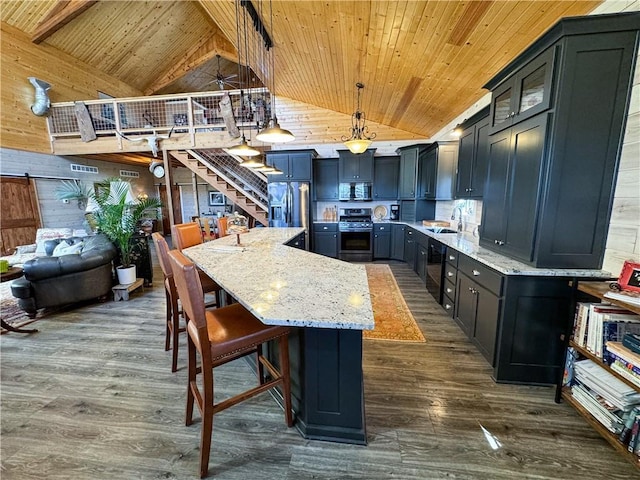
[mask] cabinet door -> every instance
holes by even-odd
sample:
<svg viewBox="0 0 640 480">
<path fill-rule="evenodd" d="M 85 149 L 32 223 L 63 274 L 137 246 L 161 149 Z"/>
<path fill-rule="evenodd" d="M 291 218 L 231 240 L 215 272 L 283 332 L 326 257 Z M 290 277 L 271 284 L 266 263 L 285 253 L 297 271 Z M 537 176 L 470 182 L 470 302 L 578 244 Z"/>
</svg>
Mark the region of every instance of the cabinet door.
<svg viewBox="0 0 640 480">
<path fill-rule="evenodd" d="M 338 159 L 323 160 L 314 160 L 314 191 L 316 200 L 338 201 Z"/>
<path fill-rule="evenodd" d="M 500 299 L 479 284 L 475 284 L 473 294 L 476 298 L 476 313 L 472 336 L 473 341 L 492 366 L 494 362 L 496 339 L 500 313 Z"/>
<path fill-rule="evenodd" d="M 366 182 L 368 183 L 373 182 L 374 176 L 374 162 L 373 151 L 367 151 L 358 155 L 358 168 L 357 181 L 362 182 Z"/>
<path fill-rule="evenodd" d="M 338 254 L 337 239 L 337 233 L 333 232 L 314 232 L 314 252 L 319 254 L 334 258 L 337 258 Z"/>
<path fill-rule="evenodd" d="M 476 316 L 476 297 L 474 293 L 476 284 L 463 274 L 459 274 L 457 279 L 456 288 L 455 314 L 454 318 L 465 334 L 470 337 L 473 330 Z"/>
<path fill-rule="evenodd" d="M 359 171 L 359 160 L 355 153 L 340 151 L 339 154 L 340 155 L 339 162 L 339 178 L 340 182 L 351 182 L 358 181 Z"/>
<path fill-rule="evenodd" d="M 504 241 L 503 250 L 513 256 L 527 262 L 532 260 L 539 202 L 539 196 L 542 174 L 541 168 L 544 152 L 547 114 L 542 114 L 520 123 L 512 128 L 509 167 L 509 188 L 507 194 L 507 203 L 504 215 L 506 219 L 506 227 L 504 237 L 500 240 Z"/>
<path fill-rule="evenodd" d="M 476 125 L 472 125 L 463 131 L 459 139 L 458 156 L 458 164 L 456 180 L 456 185 L 455 198 L 466 198 L 470 196 L 471 182 L 476 150 Z"/>
<path fill-rule="evenodd" d="M 301 153 L 299 154 L 288 154 L 289 168 L 289 179 L 299 181 L 311 181 L 312 162 L 311 155 L 307 153 Z"/>
<path fill-rule="evenodd" d="M 414 199 L 416 195 L 416 187 L 417 181 L 416 177 L 417 173 L 418 157 L 418 149 L 410 149 L 402 151 L 400 161 L 400 172 L 399 195 L 399 199 Z"/>
<path fill-rule="evenodd" d="M 374 238 L 373 242 L 374 251 L 373 249 L 374 258 L 379 259 L 387 259 L 390 257 L 391 243 L 391 232 L 380 233 L 382 232 L 378 232 L 374 234 Z"/>
<path fill-rule="evenodd" d="M 514 92 L 514 83 L 512 79 L 499 86 L 492 92 L 492 98 L 490 120 L 490 132 L 494 133 L 510 126 L 512 122 L 512 118 L 515 116 L 515 112 L 513 104 Z"/>
<path fill-rule="evenodd" d="M 420 244 L 418 244 L 416 249 L 415 270 L 421 279 L 424 286 L 426 286 L 427 278 L 427 254 L 428 248 Z"/>
<path fill-rule="evenodd" d="M 391 253 L 391 259 L 403 261 L 404 260 L 405 232 L 406 227 L 403 225 L 392 225 Z"/>
<path fill-rule="evenodd" d="M 397 157 L 375 158 L 374 171 L 373 196 L 375 200 L 383 200 L 381 199 L 396 200 L 398 197 L 398 186 L 399 158 Z"/>
<path fill-rule="evenodd" d="M 484 189 L 487 179 L 488 157 L 488 144 L 489 138 L 488 134 L 489 128 L 489 119 L 487 118 L 476 124 L 475 137 L 475 151 L 472 171 L 468 194 L 469 198 L 479 199 L 483 198 Z"/>
<path fill-rule="evenodd" d="M 409 226 L 405 232 L 404 258 L 404 260 L 411 269 L 415 270 L 415 254 L 416 246 L 415 242 L 413 229 L 412 230 Z"/>
<path fill-rule="evenodd" d="M 507 130 L 491 136 L 489 140 L 489 160 L 487 184 L 483 202 L 481 229 L 481 243 L 486 244 L 497 244 L 503 240 L 504 228 L 505 209 L 507 190 L 510 144 L 511 133 Z"/>
<path fill-rule="evenodd" d="M 555 48 L 550 48 L 546 52 L 530 62 L 519 71 L 515 80 L 517 83 L 515 86 L 514 106 L 515 116 L 513 120 L 514 125 L 519 122 L 523 121 L 548 109 L 551 102 L 551 84 L 553 80 L 553 69 L 555 52 Z"/>
<path fill-rule="evenodd" d="M 418 198 L 435 199 L 436 197 L 436 184 L 438 160 L 438 149 L 434 148 L 421 154 L 419 160 Z"/>
<path fill-rule="evenodd" d="M 289 154 L 276 154 L 272 155 L 266 155 L 266 162 L 270 165 L 282 171 L 284 173 L 280 175 L 267 175 L 268 181 L 272 181 L 276 182 L 281 181 L 286 181 L 290 180 L 289 163 Z"/>
</svg>

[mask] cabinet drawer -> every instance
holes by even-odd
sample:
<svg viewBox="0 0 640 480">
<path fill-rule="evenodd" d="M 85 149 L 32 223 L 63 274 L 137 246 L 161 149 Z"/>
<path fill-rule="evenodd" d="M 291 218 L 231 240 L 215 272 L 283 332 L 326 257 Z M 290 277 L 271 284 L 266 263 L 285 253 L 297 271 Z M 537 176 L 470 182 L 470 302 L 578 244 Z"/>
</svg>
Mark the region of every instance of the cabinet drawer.
<svg viewBox="0 0 640 480">
<path fill-rule="evenodd" d="M 391 232 L 391 224 L 374 224 L 374 232 L 378 233 Z"/>
<path fill-rule="evenodd" d="M 451 248 L 447 248 L 446 258 L 446 262 L 454 266 L 454 268 L 457 268 L 458 264 L 459 252 L 456 250 Z"/>
<path fill-rule="evenodd" d="M 444 295 L 450 297 L 448 298 L 454 299 L 455 297 L 456 289 L 455 284 L 450 281 L 447 278 L 444 283 L 443 292 Z"/>
<path fill-rule="evenodd" d="M 453 317 L 454 313 L 454 303 L 452 299 L 445 294 L 443 297 L 442 306 L 443 308 L 449 316 Z"/>
<path fill-rule="evenodd" d="M 459 263 L 458 266 L 460 271 L 472 279 L 477 283 L 498 296 L 501 296 L 502 284 L 502 275 L 474 260 L 464 255 L 460 255 Z"/>
<path fill-rule="evenodd" d="M 449 281 L 455 284 L 457 275 L 457 271 L 455 267 L 450 264 L 446 263 L 445 266 L 444 278 Z"/>
<path fill-rule="evenodd" d="M 338 223 L 316 223 L 314 226 L 314 231 L 317 232 L 337 232 L 338 227 Z"/>
</svg>

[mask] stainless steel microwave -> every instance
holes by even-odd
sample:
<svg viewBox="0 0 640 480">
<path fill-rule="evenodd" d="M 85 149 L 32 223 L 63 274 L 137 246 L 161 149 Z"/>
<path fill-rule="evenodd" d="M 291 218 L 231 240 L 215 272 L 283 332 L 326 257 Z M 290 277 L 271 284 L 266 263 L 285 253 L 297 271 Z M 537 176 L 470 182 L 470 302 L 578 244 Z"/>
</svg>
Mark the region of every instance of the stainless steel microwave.
<svg viewBox="0 0 640 480">
<path fill-rule="evenodd" d="M 351 183 L 339 183 L 339 201 L 372 201 L 372 184 L 367 182 L 353 182 Z"/>
</svg>

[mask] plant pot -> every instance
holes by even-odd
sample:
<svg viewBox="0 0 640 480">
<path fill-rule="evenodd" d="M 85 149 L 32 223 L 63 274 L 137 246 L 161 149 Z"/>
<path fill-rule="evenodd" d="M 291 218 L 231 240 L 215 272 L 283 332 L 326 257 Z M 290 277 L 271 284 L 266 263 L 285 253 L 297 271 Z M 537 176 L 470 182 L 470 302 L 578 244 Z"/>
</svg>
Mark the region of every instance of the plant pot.
<svg viewBox="0 0 640 480">
<path fill-rule="evenodd" d="M 124 285 L 130 284 L 136 281 L 136 265 L 131 265 L 130 267 L 126 267 L 118 266 L 116 269 L 119 284 Z"/>
</svg>

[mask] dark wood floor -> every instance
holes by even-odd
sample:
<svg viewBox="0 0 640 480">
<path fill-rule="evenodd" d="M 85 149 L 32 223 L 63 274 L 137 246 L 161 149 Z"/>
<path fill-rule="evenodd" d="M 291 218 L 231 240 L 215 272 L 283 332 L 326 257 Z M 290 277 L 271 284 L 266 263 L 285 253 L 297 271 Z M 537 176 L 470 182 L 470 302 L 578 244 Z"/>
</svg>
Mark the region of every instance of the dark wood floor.
<svg viewBox="0 0 640 480">
<path fill-rule="evenodd" d="M 267 394 L 219 414 L 215 417 L 210 473 L 216 479 L 458 479 L 627 479 L 640 477 L 637 470 L 620 457 L 570 406 L 554 404 L 552 388 L 494 384 L 487 363 L 420 285 L 418 277 L 402 263 L 391 265 L 408 304 L 427 338 L 426 345 L 365 340 L 364 357 L 366 411 L 369 445 L 365 447 L 304 440 L 295 429 L 286 429 L 282 412 Z M 170 371 L 170 353 L 163 351 L 164 298 L 159 270 L 153 287 L 125 302 L 96 304 L 61 312 L 35 323 L 40 333 L 29 335 L 10 334 L 1 336 L 1 479 L 186 479 L 197 478 L 199 423 L 184 427 L 184 408 L 186 376 L 184 349 L 181 353 L 181 369 L 173 375 Z M 223 396 L 253 381 L 249 368 L 242 360 L 221 368 L 216 379 L 219 393 Z M 480 430 L 480 424 L 494 434 L 504 447 L 492 451 Z"/>
</svg>

